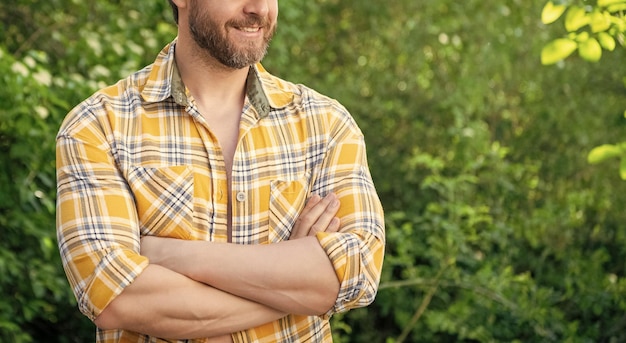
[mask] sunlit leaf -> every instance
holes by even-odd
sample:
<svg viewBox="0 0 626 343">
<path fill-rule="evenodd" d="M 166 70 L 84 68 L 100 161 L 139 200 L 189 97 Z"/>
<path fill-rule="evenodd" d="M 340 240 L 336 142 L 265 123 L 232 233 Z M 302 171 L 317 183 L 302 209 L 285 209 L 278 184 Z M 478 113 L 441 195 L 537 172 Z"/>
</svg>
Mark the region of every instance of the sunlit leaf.
<svg viewBox="0 0 626 343">
<path fill-rule="evenodd" d="M 616 42 L 613 36 L 605 32 L 599 32 L 597 36 L 599 42 L 601 46 L 605 49 L 609 51 L 613 51 L 614 50 L 616 46 Z"/>
<path fill-rule="evenodd" d="M 590 24 L 592 32 L 601 32 L 606 31 L 610 28 L 611 24 L 611 15 L 607 12 L 602 12 L 596 11 L 591 14 Z"/>
<path fill-rule="evenodd" d="M 565 22 L 565 27 L 567 31 L 575 31 L 590 23 L 590 16 L 588 16 L 584 8 L 576 6 L 572 6 L 568 11 L 566 15 Z"/>
<path fill-rule="evenodd" d="M 587 157 L 588 163 L 592 164 L 596 164 L 604 161 L 608 159 L 618 157 L 623 154 L 623 150 L 617 145 L 605 144 L 606 145 L 601 145 L 591 150 Z"/>
<path fill-rule="evenodd" d="M 544 7 L 541 15 L 541 19 L 544 24 L 549 24 L 554 22 L 560 18 L 565 11 L 567 7 L 564 5 L 556 5 L 550 0 Z"/>
<path fill-rule="evenodd" d="M 584 31 L 575 35 L 575 40 L 580 43 L 589 40 L 590 36 L 589 32 L 588 31 Z"/>
<path fill-rule="evenodd" d="M 544 65 L 548 65 L 553 64 L 568 57 L 570 55 L 577 49 L 578 45 L 575 41 L 567 38 L 561 38 L 553 41 L 548 44 L 542 49 L 541 58 L 541 63 Z"/>
<path fill-rule="evenodd" d="M 618 4 L 622 3 L 626 3 L 626 0 L 598 0 L 597 3 L 598 6 L 602 7 L 606 7 L 610 5 Z"/>
<path fill-rule="evenodd" d="M 595 62 L 599 61 L 602 55 L 602 48 L 599 42 L 594 38 L 590 38 L 586 41 L 578 43 L 578 48 L 580 56 L 584 59 L 591 62 Z"/>
<path fill-rule="evenodd" d="M 622 157 L 620 165 L 620 176 L 622 180 L 626 180 L 626 157 Z"/>
<path fill-rule="evenodd" d="M 626 3 L 621 3 L 623 4 L 618 4 L 612 5 L 607 7 L 607 11 L 611 13 L 612 13 L 618 12 L 626 10 Z"/>
</svg>

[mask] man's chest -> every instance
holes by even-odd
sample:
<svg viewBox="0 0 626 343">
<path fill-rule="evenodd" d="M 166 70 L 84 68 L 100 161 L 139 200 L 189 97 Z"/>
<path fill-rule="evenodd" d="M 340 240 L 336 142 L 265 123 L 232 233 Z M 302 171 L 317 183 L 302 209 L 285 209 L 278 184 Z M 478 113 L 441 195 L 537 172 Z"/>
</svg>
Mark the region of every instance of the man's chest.
<svg viewBox="0 0 626 343">
<path fill-rule="evenodd" d="M 224 148 L 212 131 L 192 123 L 178 123 L 167 130 L 168 134 L 148 135 L 139 135 L 142 139 L 126 136 L 116 142 L 117 162 L 135 198 L 138 219 L 142 234 L 187 239 L 227 241 L 228 214 L 232 212 L 232 239 L 234 243 L 261 244 L 288 239 L 292 226 L 310 194 L 315 176 L 322 166 L 324 145 L 305 135 L 303 129 L 297 126 L 257 125 L 241 129 L 237 140 L 232 148 L 232 168 L 229 187 L 229 164 Z"/>
</svg>

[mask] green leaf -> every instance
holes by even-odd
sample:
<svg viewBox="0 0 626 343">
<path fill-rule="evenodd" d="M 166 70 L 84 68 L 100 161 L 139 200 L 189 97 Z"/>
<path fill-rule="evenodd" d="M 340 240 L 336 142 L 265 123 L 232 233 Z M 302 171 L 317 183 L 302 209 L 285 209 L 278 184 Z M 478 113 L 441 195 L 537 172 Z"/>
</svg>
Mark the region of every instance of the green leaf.
<svg viewBox="0 0 626 343">
<path fill-rule="evenodd" d="M 556 5 L 550 0 L 544 7 L 541 15 L 541 19 L 544 24 L 549 24 L 554 22 L 560 18 L 565 11 L 567 7 L 564 5 Z"/>
<path fill-rule="evenodd" d="M 566 15 L 565 22 L 565 26 L 566 30 L 570 32 L 575 31 L 590 23 L 591 18 L 587 14 L 584 8 L 576 6 L 572 6 L 568 11 Z"/>
<path fill-rule="evenodd" d="M 610 28 L 611 24 L 611 18 L 610 13 L 604 12 L 594 11 L 591 15 L 590 24 L 592 32 L 596 33 L 597 32 L 601 32 L 606 31 Z"/>
<path fill-rule="evenodd" d="M 541 56 L 541 63 L 544 65 L 548 65 L 553 64 L 568 57 L 570 55 L 577 49 L 578 45 L 574 40 L 566 38 L 561 38 L 553 41 L 548 44 L 542 49 Z"/>
<path fill-rule="evenodd" d="M 588 40 L 579 43 L 578 47 L 579 51 L 579 55 L 584 59 L 591 62 L 595 62 L 599 61 L 602 55 L 602 48 L 599 42 L 594 38 L 589 38 Z"/>
<path fill-rule="evenodd" d="M 605 32 L 599 32 L 597 36 L 599 42 L 601 46 L 605 49 L 609 51 L 613 51 L 616 47 L 616 43 L 614 37 L 609 34 Z"/>
<path fill-rule="evenodd" d="M 620 176 L 622 180 L 626 180 L 626 157 L 624 157 L 621 159 L 620 168 Z"/>
<path fill-rule="evenodd" d="M 607 7 L 607 11 L 611 13 L 620 12 L 626 10 L 626 3 L 620 3 L 622 4 L 617 4 Z"/>
<path fill-rule="evenodd" d="M 588 163 L 593 164 L 597 164 L 611 158 L 618 157 L 622 155 L 623 151 L 620 146 L 608 144 L 604 144 L 606 145 L 601 145 L 591 150 L 587 157 Z"/>
<path fill-rule="evenodd" d="M 626 0 L 598 0 L 597 3 L 597 5 L 601 7 L 605 7 L 616 4 L 626 3 Z"/>
<path fill-rule="evenodd" d="M 574 39 L 579 43 L 585 42 L 585 41 L 589 40 L 590 36 L 589 32 L 585 31 L 582 32 L 578 34 L 575 34 L 575 38 Z"/>
</svg>

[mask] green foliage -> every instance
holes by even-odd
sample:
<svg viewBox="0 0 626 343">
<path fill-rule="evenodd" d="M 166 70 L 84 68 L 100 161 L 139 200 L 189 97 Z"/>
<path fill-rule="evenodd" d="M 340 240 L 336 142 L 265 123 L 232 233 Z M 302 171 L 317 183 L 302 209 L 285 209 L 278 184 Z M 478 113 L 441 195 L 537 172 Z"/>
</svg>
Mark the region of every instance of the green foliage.
<svg viewBox="0 0 626 343">
<path fill-rule="evenodd" d="M 542 11 L 541 17 L 543 24 L 550 24 L 556 22 L 565 12 L 564 26 L 568 33 L 567 37 L 556 39 L 545 46 L 541 55 L 542 63 L 546 65 L 553 64 L 566 58 L 578 49 L 581 58 L 588 61 L 595 62 L 599 61 L 602 55 L 602 50 L 614 51 L 616 44 L 616 39 L 623 47 L 626 30 L 626 18 L 624 14 L 626 10 L 626 0 L 598 0 L 595 6 L 591 6 L 563 1 L 558 3 L 551 1 L 547 2 Z"/>
<path fill-rule="evenodd" d="M 32 51 L 20 59 L 16 59 L 4 49 L 0 47 L 0 101 L 4 109 L 0 112 L 0 193 L 0 225 L 3 235 L 0 246 L 0 288 L 4 296 L 0 304 L 0 340 L 8 342 L 30 342 L 36 337 L 28 332 L 43 324 L 43 330 L 56 330 L 50 323 L 64 326 L 63 322 L 77 317 L 70 311 L 73 300 L 60 266 L 60 260 L 56 245 L 54 229 L 55 196 L 54 153 L 54 136 L 61 116 L 54 115 L 66 110 L 69 104 L 50 90 L 55 80 L 47 68 L 48 58 L 45 53 Z"/>
<path fill-rule="evenodd" d="M 544 46 L 561 33 L 559 28 L 538 23 L 541 4 L 523 0 L 498 1 L 408 0 L 346 3 L 336 0 L 280 1 L 280 26 L 264 64 L 272 72 L 287 79 L 306 84 L 340 100 L 355 116 L 367 138 L 370 166 L 387 214 L 388 245 L 380 291 L 373 306 L 333 317 L 335 342 L 626 342 L 626 227 L 624 184 L 609 170 L 588 164 L 581 152 L 604 142 L 622 140 L 624 125 L 623 48 L 602 56 L 602 66 L 575 59 L 542 70 L 539 57 Z M 166 0 L 126 2 L 119 1 L 21 0 L 0 4 L 3 27 L 0 34 L 0 225 L 4 234 L 0 248 L 0 342 L 92 342 L 94 326 L 80 316 L 61 268 L 54 236 L 54 136 L 66 111 L 99 87 L 151 62 L 159 49 L 176 35 Z M 611 41 L 603 37 L 602 25 L 586 23 L 566 9 L 580 3 L 556 1 L 544 13 L 544 22 L 571 19 L 577 37 L 564 36 L 579 49 L 583 30 L 607 51 Z M 591 153 L 591 162 L 614 161 L 617 144 Z M 608 8 L 621 2 L 598 1 L 598 8 Z M 558 47 L 551 59 L 563 59 Z M 622 44 L 618 35 L 612 35 L 614 43 Z M 594 12 L 587 5 L 584 18 Z"/>
<path fill-rule="evenodd" d="M 580 56 L 585 60 L 592 62 L 598 62 L 602 56 L 602 50 L 614 51 L 618 41 L 621 46 L 625 46 L 626 32 L 626 0 L 598 0 L 594 6 L 577 4 L 566 1 L 561 1 L 557 3 L 550 1 L 544 6 L 541 17 L 544 24 L 550 24 L 558 20 L 565 11 L 567 12 L 564 22 L 565 29 L 569 33 L 567 38 L 557 38 L 544 47 L 541 54 L 542 64 L 547 65 L 556 63 L 566 58 L 578 49 Z M 593 164 L 601 162 L 611 157 L 621 157 L 620 172 L 621 179 L 626 181 L 626 152 L 623 148 L 626 144 L 625 142 L 615 145 L 604 144 L 591 150 L 588 156 L 588 161 Z"/>
<path fill-rule="evenodd" d="M 0 292 L 4 295 L 0 301 L 0 342 L 82 342 L 94 340 L 94 327 L 76 309 L 76 303 L 62 269 L 55 236 L 55 136 L 61 121 L 70 108 L 101 86 L 110 83 L 152 61 L 154 53 L 175 36 L 175 28 L 164 19 L 170 6 L 156 2 L 124 5 L 109 2 L 39 1 L 20 0 L 0 5 L 3 27 L 0 34 L 0 92 L 0 226 L 3 236 L 0 246 Z M 108 17 L 108 12 L 116 12 L 117 16 Z M 145 15 L 146 21 L 138 20 Z"/>
<path fill-rule="evenodd" d="M 450 341 L 511 342 L 573 342 L 623 340 L 623 309 L 624 289 L 617 286 L 624 277 L 624 258 L 623 197 L 615 180 L 601 170 L 590 169 L 579 153 L 590 144 L 619 135 L 618 124 L 613 131 L 605 127 L 606 120 L 615 121 L 624 99 L 615 70 L 623 70 L 619 55 L 606 61 L 615 67 L 612 72 L 580 63 L 560 66 L 563 70 L 540 69 L 539 52 L 552 34 L 532 18 L 542 9 L 528 1 L 493 2 L 409 1 L 344 5 L 337 1 L 318 1 L 293 7 L 284 1 L 281 28 L 265 63 L 269 70 L 310 85 L 341 100 L 357 118 L 368 140 L 370 165 L 387 212 L 388 245 L 382 287 L 374 306 L 334 318 L 336 342 L 446 342 Z M 594 116 L 582 114 L 593 110 Z"/>
</svg>

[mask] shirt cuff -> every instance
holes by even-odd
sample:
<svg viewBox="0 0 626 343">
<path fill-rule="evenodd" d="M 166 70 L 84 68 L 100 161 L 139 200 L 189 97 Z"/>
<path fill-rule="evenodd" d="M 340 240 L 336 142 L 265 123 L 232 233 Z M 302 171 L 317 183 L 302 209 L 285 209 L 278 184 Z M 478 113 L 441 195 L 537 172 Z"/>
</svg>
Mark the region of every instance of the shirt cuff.
<svg viewBox="0 0 626 343">
<path fill-rule="evenodd" d="M 148 258 L 140 255 L 134 251 L 126 249 L 117 249 L 110 252 L 103 257 L 95 268 L 91 281 L 88 285 L 79 301 L 79 307 L 82 313 L 93 321 L 115 297 L 119 295 L 149 264 Z M 83 258 L 78 258 L 73 261 L 76 267 L 80 270 L 88 270 L 94 260 L 93 256 L 84 255 Z"/>
<path fill-rule="evenodd" d="M 324 315 L 329 317 L 333 314 L 368 305 L 374 300 L 380 279 L 380 274 L 382 266 L 384 243 L 371 234 L 365 234 L 366 238 L 353 233 L 333 233 L 319 232 L 316 236 L 320 244 L 327 254 L 334 268 L 340 284 L 339 292 L 334 306 Z"/>
</svg>

